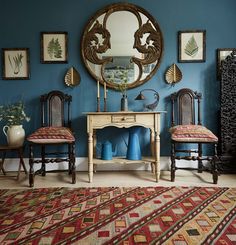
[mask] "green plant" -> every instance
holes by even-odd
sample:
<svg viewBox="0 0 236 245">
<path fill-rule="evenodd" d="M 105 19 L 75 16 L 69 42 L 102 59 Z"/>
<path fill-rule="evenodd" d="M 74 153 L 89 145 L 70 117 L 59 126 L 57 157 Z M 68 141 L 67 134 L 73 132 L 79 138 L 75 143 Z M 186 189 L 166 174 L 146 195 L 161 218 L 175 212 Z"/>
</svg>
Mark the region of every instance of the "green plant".
<svg viewBox="0 0 236 245">
<path fill-rule="evenodd" d="M 29 122 L 30 121 L 30 117 L 28 117 L 25 113 L 25 107 L 23 102 L 21 101 L 15 103 L 14 104 L 0 105 L 0 121 L 2 121 L 6 123 L 6 125 L 10 126 L 13 125 L 20 125 L 25 121 Z"/>
<path fill-rule="evenodd" d="M 120 91 L 123 96 L 125 96 L 127 94 L 128 80 L 128 75 L 129 69 L 126 69 L 121 67 L 117 67 L 109 78 L 109 79 L 114 85 L 116 89 Z"/>
</svg>

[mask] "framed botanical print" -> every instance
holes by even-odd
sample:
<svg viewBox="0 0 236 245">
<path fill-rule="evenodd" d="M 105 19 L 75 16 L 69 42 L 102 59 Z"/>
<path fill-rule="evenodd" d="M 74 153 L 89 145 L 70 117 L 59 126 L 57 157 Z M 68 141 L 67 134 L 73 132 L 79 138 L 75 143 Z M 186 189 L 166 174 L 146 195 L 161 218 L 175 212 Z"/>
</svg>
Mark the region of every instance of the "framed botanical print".
<svg viewBox="0 0 236 245">
<path fill-rule="evenodd" d="M 27 48 L 3 48 L 2 51 L 2 78 L 5 80 L 19 80 L 28 79 L 30 78 L 29 59 L 29 49 Z"/>
<path fill-rule="evenodd" d="M 67 63 L 68 55 L 68 49 L 67 45 L 68 39 L 68 33 L 66 32 L 41 32 L 41 43 L 40 41 L 41 47 L 41 63 Z"/>
<path fill-rule="evenodd" d="M 222 61 L 235 50 L 236 50 L 236 48 L 221 48 L 217 49 L 217 80 L 220 80 L 221 79 L 222 67 Z"/>
<path fill-rule="evenodd" d="M 206 31 L 204 30 L 190 30 L 188 31 L 179 31 L 178 34 L 178 61 L 181 62 L 205 62 L 206 52 Z"/>
</svg>

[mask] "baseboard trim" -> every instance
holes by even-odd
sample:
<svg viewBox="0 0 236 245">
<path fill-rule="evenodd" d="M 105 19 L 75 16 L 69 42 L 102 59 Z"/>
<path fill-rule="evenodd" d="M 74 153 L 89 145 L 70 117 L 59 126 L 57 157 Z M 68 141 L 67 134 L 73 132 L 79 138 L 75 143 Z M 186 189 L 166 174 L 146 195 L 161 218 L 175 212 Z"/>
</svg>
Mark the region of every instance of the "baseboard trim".
<svg viewBox="0 0 236 245">
<path fill-rule="evenodd" d="M 126 170 L 150 170 L 151 168 L 150 164 L 141 164 L 143 163 L 137 164 L 112 164 L 108 163 L 108 164 L 97 165 L 97 170 L 105 171 Z M 4 165 L 4 169 L 7 171 L 18 171 L 19 161 L 19 159 L 15 158 L 8 158 L 7 160 L 6 158 Z M 76 171 L 88 171 L 88 161 L 87 157 L 80 157 L 76 158 Z M 160 156 L 160 170 L 170 170 L 170 157 L 166 156 L 162 156 L 161 158 Z M 52 170 L 66 170 L 67 168 L 67 163 L 61 163 L 57 164 L 53 163 L 48 163 L 47 166 L 47 170 L 51 171 Z M 197 162 L 198 161 L 194 161 L 178 160 L 177 162 L 177 166 L 184 167 L 192 167 L 196 166 Z M 24 161 L 27 169 L 29 169 L 29 163 L 28 165 L 29 159 L 24 157 Z M 40 164 L 36 164 L 35 163 L 34 168 L 35 171 L 39 169 L 40 168 Z"/>
<path fill-rule="evenodd" d="M 149 170 L 151 169 L 150 164 L 126 164 L 128 165 L 121 164 L 112 164 L 108 163 L 108 164 L 97 165 L 97 170 L 105 171 L 122 170 Z M 9 159 L 5 159 L 4 168 L 7 171 L 18 171 L 19 161 L 17 158 L 7 158 Z M 87 157 L 78 157 L 80 158 L 76 158 L 76 164 L 75 162 L 76 167 L 76 171 L 88 171 L 88 161 Z M 67 163 L 64 162 L 56 164 L 54 163 L 48 163 L 47 166 L 47 170 L 66 170 L 67 168 Z M 161 157 L 160 161 L 161 163 L 161 170 L 168 170 L 170 165 L 170 162 L 169 157 Z M 24 160 L 27 170 L 29 170 L 29 160 L 28 158 L 24 158 Z M 40 168 L 40 164 L 34 164 L 34 169 L 35 171 Z"/>
</svg>

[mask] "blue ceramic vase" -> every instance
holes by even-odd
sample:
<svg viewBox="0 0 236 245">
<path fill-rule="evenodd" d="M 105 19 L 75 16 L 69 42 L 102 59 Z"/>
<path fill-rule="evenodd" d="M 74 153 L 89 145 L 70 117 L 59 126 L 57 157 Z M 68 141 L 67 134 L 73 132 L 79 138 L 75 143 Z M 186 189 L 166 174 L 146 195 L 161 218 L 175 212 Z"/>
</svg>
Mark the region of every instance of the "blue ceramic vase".
<svg viewBox="0 0 236 245">
<path fill-rule="evenodd" d="M 129 160 L 141 160 L 141 151 L 139 141 L 138 132 L 140 131 L 140 127 L 133 127 L 129 129 L 129 134 L 127 150 L 126 158 Z"/>
</svg>

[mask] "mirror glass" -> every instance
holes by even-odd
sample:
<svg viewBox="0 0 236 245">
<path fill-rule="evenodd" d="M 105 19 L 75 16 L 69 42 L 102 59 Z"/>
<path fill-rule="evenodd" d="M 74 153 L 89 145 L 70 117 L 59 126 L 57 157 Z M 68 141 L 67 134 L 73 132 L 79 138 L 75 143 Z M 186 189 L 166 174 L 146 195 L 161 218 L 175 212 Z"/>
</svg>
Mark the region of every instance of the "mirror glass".
<svg viewBox="0 0 236 245">
<path fill-rule="evenodd" d="M 93 77 L 102 83 L 106 82 L 108 87 L 114 89 L 118 88 L 118 84 L 126 82 L 128 89 L 138 86 L 149 80 L 156 72 L 160 64 L 163 50 L 163 43 L 162 34 L 158 24 L 157 23 L 150 14 L 143 9 L 135 5 L 126 3 L 119 3 L 110 5 L 99 11 L 91 18 L 84 31 L 82 39 L 82 54 L 83 60 L 88 70 Z"/>
</svg>

